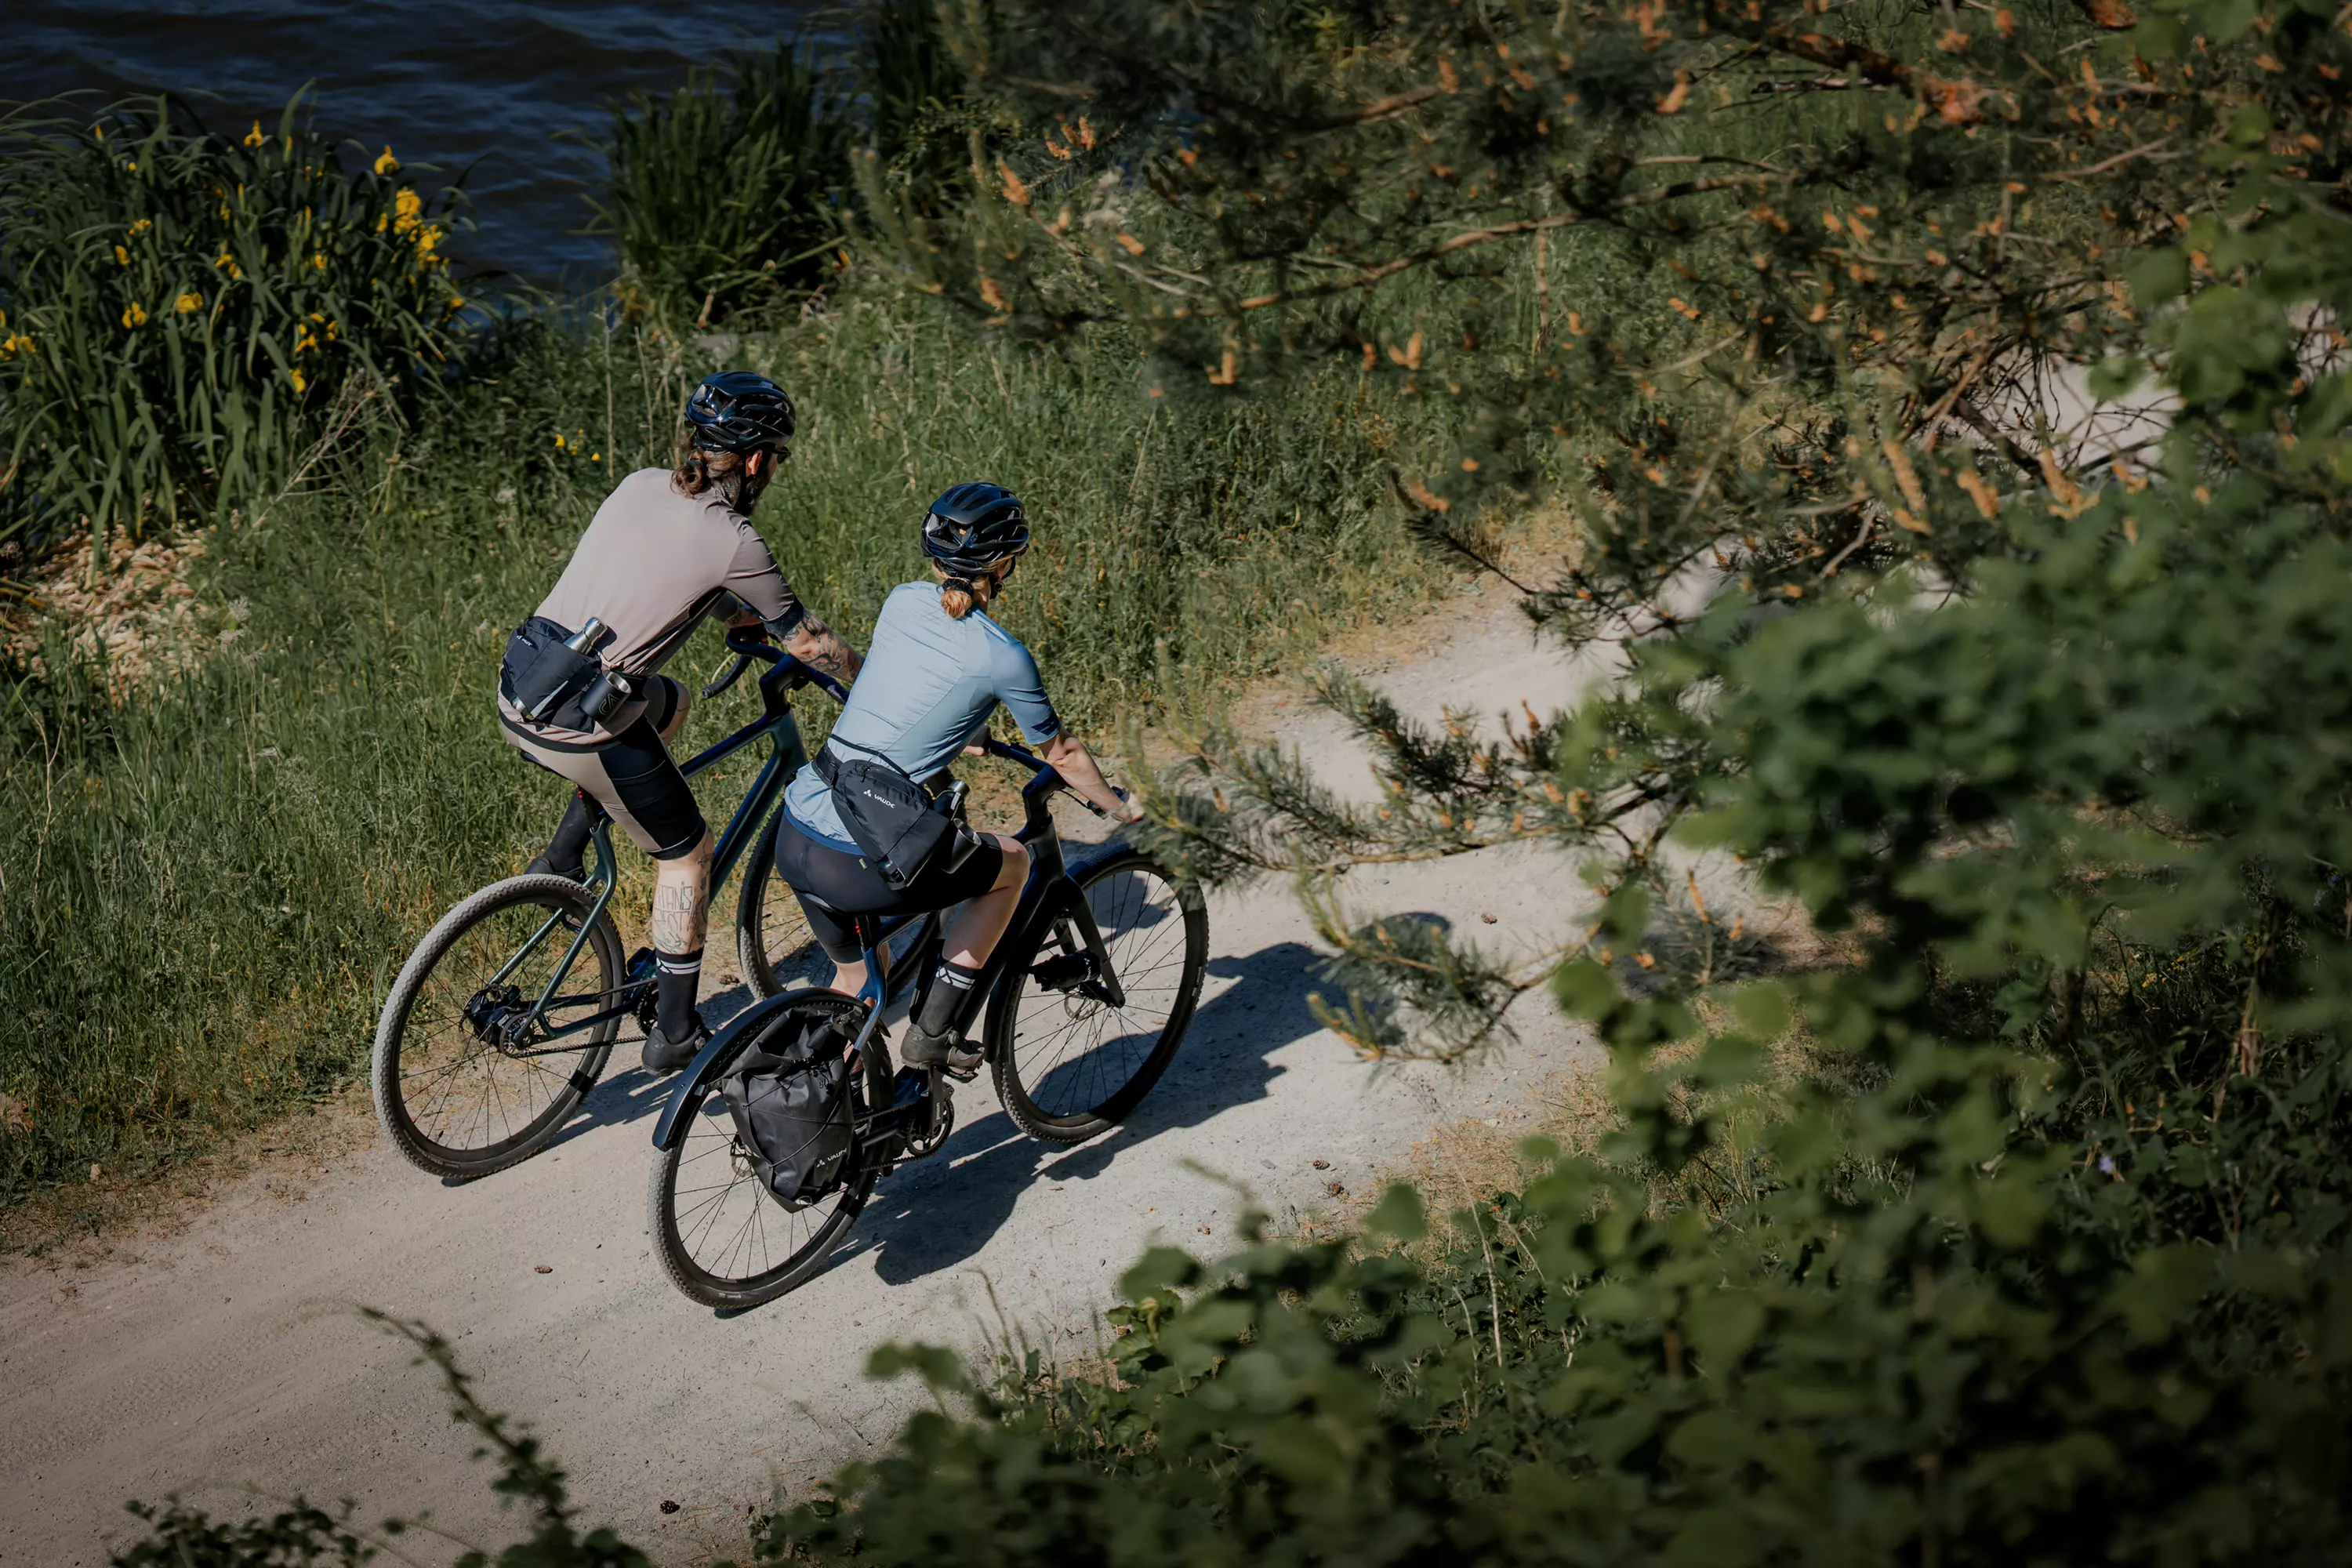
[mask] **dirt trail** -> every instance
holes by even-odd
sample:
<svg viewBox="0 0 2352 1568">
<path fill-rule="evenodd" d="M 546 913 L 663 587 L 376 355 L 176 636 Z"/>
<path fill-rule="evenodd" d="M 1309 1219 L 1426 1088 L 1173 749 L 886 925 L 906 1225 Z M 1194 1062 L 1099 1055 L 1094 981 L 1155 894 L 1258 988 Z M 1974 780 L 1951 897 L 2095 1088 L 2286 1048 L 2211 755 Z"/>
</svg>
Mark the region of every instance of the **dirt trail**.
<svg viewBox="0 0 2352 1568">
<path fill-rule="evenodd" d="M 425 1319 L 454 1340 L 489 1404 L 530 1419 L 572 1476 L 584 1512 L 675 1560 L 737 1543 L 746 1509 L 884 1442 L 914 1395 L 861 1374 L 869 1349 L 893 1338 L 977 1345 L 1004 1319 L 1042 1336 L 1085 1335 L 1123 1267 L 1155 1239 L 1206 1248 L 1227 1238 L 1245 1190 L 1278 1215 L 1333 1206 L 1332 1182 L 1360 1194 L 1434 1127 L 1528 1116 L 1534 1089 L 1595 1059 L 1591 1045 L 1531 1000 L 1519 1048 L 1458 1074 L 1422 1066 L 1374 1074 L 1316 1024 L 1307 1005 L 1312 937 L 1286 885 L 1212 900 L 1212 977 L 1177 1065 L 1126 1126 L 1086 1147 L 1048 1149 L 1019 1135 L 982 1081 L 961 1091 L 961 1124 L 943 1155 L 887 1180 L 830 1270 L 782 1302 L 730 1319 L 692 1306 L 669 1288 L 648 1252 L 641 1196 L 661 1087 L 635 1068 L 611 1075 L 557 1147 L 519 1168 L 466 1187 L 442 1187 L 376 1142 L 338 1160 L 297 1196 L 246 1177 L 179 1235 L 117 1237 L 107 1257 L 12 1260 L 0 1269 L 0 1563 L 98 1563 L 136 1534 L 121 1501 L 178 1490 L 215 1512 L 236 1512 L 246 1490 L 360 1500 L 362 1520 L 429 1510 L 440 1526 L 481 1545 L 507 1540 L 467 1434 L 451 1426 L 436 1378 L 349 1310 L 360 1302 Z M 1577 675 L 1534 640 L 1500 595 L 1474 596 L 1365 669 L 1409 711 L 1549 710 L 1567 700 Z M 1429 911 L 1504 942 L 1549 937 L 1571 868 L 1556 858 L 1495 853 L 1350 879 L 1350 897 L 1368 909 Z M 1364 778 L 1336 723 L 1293 700 L 1259 707 L 1271 732 L 1299 744 L 1335 784 Z M 740 992 L 708 1007 L 715 1019 L 741 1003 Z"/>
</svg>

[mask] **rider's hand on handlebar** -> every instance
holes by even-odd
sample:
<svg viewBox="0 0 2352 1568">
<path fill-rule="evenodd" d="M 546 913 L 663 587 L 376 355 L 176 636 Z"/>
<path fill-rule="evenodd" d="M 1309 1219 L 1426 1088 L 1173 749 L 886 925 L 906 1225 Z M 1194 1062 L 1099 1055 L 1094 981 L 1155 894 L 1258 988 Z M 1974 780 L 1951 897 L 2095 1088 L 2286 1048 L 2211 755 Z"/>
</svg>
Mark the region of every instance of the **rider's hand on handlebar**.
<svg viewBox="0 0 2352 1568">
<path fill-rule="evenodd" d="M 764 623 L 756 612 L 746 609 L 740 612 L 726 622 L 729 634 L 764 643 L 771 640 Z"/>
</svg>

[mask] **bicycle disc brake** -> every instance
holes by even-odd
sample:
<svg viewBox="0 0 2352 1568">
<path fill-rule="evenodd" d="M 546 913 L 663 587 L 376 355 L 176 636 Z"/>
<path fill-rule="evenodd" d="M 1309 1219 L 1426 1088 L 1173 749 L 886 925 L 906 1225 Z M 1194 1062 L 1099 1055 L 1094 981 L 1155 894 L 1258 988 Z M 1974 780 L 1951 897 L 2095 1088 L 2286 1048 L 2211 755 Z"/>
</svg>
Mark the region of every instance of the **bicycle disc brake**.
<svg viewBox="0 0 2352 1568">
<path fill-rule="evenodd" d="M 530 1009 L 523 998 L 520 987 L 511 984 L 501 986 L 486 986 L 472 996 L 462 1010 L 462 1016 L 478 1041 L 501 1050 L 511 1050 L 518 1046 L 528 1025 Z"/>
<path fill-rule="evenodd" d="M 1110 995 L 1099 980 L 1099 969 L 1092 952 L 1083 950 L 1064 953 L 1033 966 L 1029 973 L 1033 981 L 1042 989 L 1060 994 L 1073 1008 L 1074 1016 L 1084 1011 L 1075 1005 L 1081 1002 L 1108 1003 Z"/>
</svg>

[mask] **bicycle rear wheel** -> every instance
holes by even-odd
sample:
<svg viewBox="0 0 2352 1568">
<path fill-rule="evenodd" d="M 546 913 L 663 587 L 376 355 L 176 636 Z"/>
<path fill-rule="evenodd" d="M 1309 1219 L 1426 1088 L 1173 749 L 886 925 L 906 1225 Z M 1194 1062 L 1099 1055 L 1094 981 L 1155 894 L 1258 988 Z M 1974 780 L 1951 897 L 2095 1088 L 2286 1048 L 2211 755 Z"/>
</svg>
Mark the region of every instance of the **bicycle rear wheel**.
<svg viewBox="0 0 2352 1568">
<path fill-rule="evenodd" d="M 853 1148 L 843 1183 L 832 1192 L 801 1208 L 789 1208 L 775 1197 L 753 1170 L 719 1086 L 730 1067 L 756 1040 L 802 1027 L 814 1017 L 854 1034 L 864 1014 L 858 1003 L 836 994 L 811 991 L 784 1005 L 772 1021 L 744 1035 L 724 1058 L 713 1063 L 691 1093 L 682 1131 L 669 1148 L 656 1151 L 648 1188 L 649 1227 L 656 1254 L 672 1282 L 689 1299 L 716 1309 L 739 1310 L 773 1300 L 813 1278 L 853 1227 L 881 1173 L 865 1147 Z M 848 1080 L 852 1117 L 863 1121 L 870 1106 L 887 1103 L 888 1083 L 868 1064 Z"/>
<path fill-rule="evenodd" d="M 379 1020 L 370 1071 L 376 1112 L 389 1139 L 411 1163 L 438 1176 L 464 1178 L 488 1174 L 528 1157 L 552 1138 L 600 1077 L 622 1020 L 614 1017 L 574 1035 L 551 1037 L 550 1030 L 611 1006 L 624 983 L 625 962 L 619 935 L 608 916 L 598 920 L 555 989 L 558 996 L 537 1022 L 524 1022 L 593 910 L 593 894 L 567 878 L 541 875 L 512 878 L 477 891 L 446 914 L 416 947 L 396 980 Z"/>
<path fill-rule="evenodd" d="M 1125 1119 L 1163 1073 L 1192 1019 L 1205 973 L 1208 939 L 1205 908 L 1197 891 L 1179 889 L 1155 861 L 1129 848 L 1073 873 L 1102 936 L 1104 948 L 1125 996 L 1119 1005 L 1108 1002 L 1098 979 L 1086 974 L 1084 942 L 1069 918 L 1054 921 L 1038 949 L 1010 966 L 992 996 L 984 1040 L 999 1097 L 1015 1124 L 1033 1138 L 1061 1143 L 1081 1142 Z"/>
</svg>

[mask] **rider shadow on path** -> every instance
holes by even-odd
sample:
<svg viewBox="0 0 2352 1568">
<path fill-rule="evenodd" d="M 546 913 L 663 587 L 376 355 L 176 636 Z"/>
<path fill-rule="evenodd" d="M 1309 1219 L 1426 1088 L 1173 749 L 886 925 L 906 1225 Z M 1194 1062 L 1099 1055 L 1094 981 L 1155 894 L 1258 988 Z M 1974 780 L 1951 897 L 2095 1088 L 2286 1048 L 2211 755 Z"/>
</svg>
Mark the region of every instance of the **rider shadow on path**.
<svg viewBox="0 0 2352 1568">
<path fill-rule="evenodd" d="M 980 1097 L 988 1110 L 957 1129 L 940 1153 L 894 1172 L 870 1201 L 848 1245 L 832 1262 L 877 1251 L 876 1272 L 886 1284 L 900 1284 L 956 1266 L 978 1254 L 1013 1213 L 1022 1194 L 1038 1182 L 1086 1181 L 1102 1174 L 1124 1151 L 1165 1132 L 1197 1127 L 1233 1107 L 1267 1098 L 1283 1069 L 1266 1057 L 1320 1030 L 1306 999 L 1318 953 L 1304 943 L 1285 941 L 1245 956 L 1212 959 L 1207 971 L 1212 978 L 1234 982 L 1202 1005 L 1166 1074 L 1125 1122 L 1091 1142 L 1061 1152 L 1023 1135 L 996 1104 L 986 1077 L 959 1090 L 964 1115 Z"/>
</svg>

